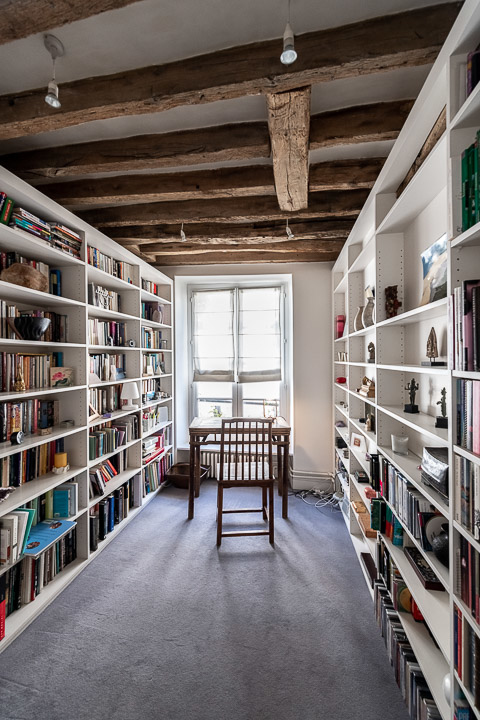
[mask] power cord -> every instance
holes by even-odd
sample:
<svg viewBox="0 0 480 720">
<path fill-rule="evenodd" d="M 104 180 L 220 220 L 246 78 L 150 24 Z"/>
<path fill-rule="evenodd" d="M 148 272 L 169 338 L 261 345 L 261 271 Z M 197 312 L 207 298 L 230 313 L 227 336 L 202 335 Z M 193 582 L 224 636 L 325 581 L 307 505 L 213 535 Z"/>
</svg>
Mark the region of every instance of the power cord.
<svg viewBox="0 0 480 720">
<path fill-rule="evenodd" d="M 315 507 L 318 511 L 328 507 L 332 511 L 340 511 L 340 502 L 344 495 L 337 492 L 326 491 L 317 489 L 311 490 L 303 490 L 291 493 L 296 497 L 302 500 L 306 504 Z M 313 502 L 309 500 L 310 495 L 318 499 Z"/>
</svg>

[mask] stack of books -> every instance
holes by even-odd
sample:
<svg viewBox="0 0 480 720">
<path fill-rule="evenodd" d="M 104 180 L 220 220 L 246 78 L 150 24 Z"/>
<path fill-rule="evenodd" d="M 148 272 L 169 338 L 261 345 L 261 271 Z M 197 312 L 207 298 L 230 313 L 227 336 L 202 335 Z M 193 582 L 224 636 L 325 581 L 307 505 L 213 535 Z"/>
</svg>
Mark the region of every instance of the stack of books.
<svg viewBox="0 0 480 720">
<path fill-rule="evenodd" d="M 51 238 L 51 233 L 49 224 L 28 211 L 18 206 L 15 206 L 11 215 L 9 225 L 15 229 L 21 230 L 40 238 L 50 244 Z"/>
<path fill-rule="evenodd" d="M 449 309 L 453 334 L 451 346 L 452 350 L 451 365 L 454 369 L 466 371 L 480 371 L 480 279 L 464 280 L 459 287 L 454 288 L 453 295 Z"/>
<path fill-rule="evenodd" d="M 51 244 L 55 247 L 78 259 L 81 259 L 81 251 L 82 241 L 81 236 L 69 228 L 66 227 L 55 222 L 50 222 Z"/>
</svg>

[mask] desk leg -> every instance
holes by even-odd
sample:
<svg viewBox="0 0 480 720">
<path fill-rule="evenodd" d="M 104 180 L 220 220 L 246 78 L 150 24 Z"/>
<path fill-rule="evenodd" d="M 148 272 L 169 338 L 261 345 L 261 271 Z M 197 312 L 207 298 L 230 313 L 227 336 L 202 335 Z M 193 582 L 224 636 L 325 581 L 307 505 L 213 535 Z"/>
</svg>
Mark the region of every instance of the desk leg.
<svg viewBox="0 0 480 720">
<path fill-rule="evenodd" d="M 289 469 L 289 445 L 288 441 L 283 444 L 282 450 L 283 452 L 283 477 L 282 500 L 282 518 L 288 518 L 288 489 L 289 479 L 288 475 Z"/>
<path fill-rule="evenodd" d="M 190 444 L 190 467 L 188 489 L 188 518 L 189 520 L 193 519 L 194 515 L 194 501 L 195 479 L 195 444 L 191 439 Z"/>
<path fill-rule="evenodd" d="M 283 448 L 281 444 L 277 444 L 277 464 L 278 486 L 278 493 L 281 497 L 283 490 Z"/>
<path fill-rule="evenodd" d="M 200 484 L 201 462 L 201 446 L 197 444 L 195 446 L 195 458 L 194 462 L 195 470 L 195 497 L 199 497 L 200 491 Z"/>
</svg>

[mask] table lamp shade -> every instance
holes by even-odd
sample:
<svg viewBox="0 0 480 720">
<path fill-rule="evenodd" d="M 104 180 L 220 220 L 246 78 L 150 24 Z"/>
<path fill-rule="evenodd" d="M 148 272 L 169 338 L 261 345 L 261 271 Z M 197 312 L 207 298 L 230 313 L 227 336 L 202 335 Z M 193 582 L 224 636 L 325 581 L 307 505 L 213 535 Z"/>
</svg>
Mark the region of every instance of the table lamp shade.
<svg viewBox="0 0 480 720">
<path fill-rule="evenodd" d="M 131 402 L 139 397 L 139 393 L 138 388 L 136 383 L 125 383 L 122 388 L 121 397 L 122 401 L 126 401 L 126 404 L 124 405 L 124 409 L 137 409 L 137 406 Z"/>
</svg>

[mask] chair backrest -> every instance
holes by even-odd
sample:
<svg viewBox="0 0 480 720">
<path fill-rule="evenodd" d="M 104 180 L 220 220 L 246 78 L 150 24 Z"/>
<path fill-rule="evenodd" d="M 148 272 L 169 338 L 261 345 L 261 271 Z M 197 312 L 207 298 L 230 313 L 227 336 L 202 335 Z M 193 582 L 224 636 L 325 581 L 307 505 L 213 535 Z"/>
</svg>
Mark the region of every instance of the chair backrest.
<svg viewBox="0 0 480 720">
<path fill-rule="evenodd" d="M 273 451 L 272 432 L 273 418 L 238 418 L 222 419 L 219 472 L 218 481 L 229 480 L 254 482 L 260 480 L 265 480 L 273 477 Z"/>
</svg>

